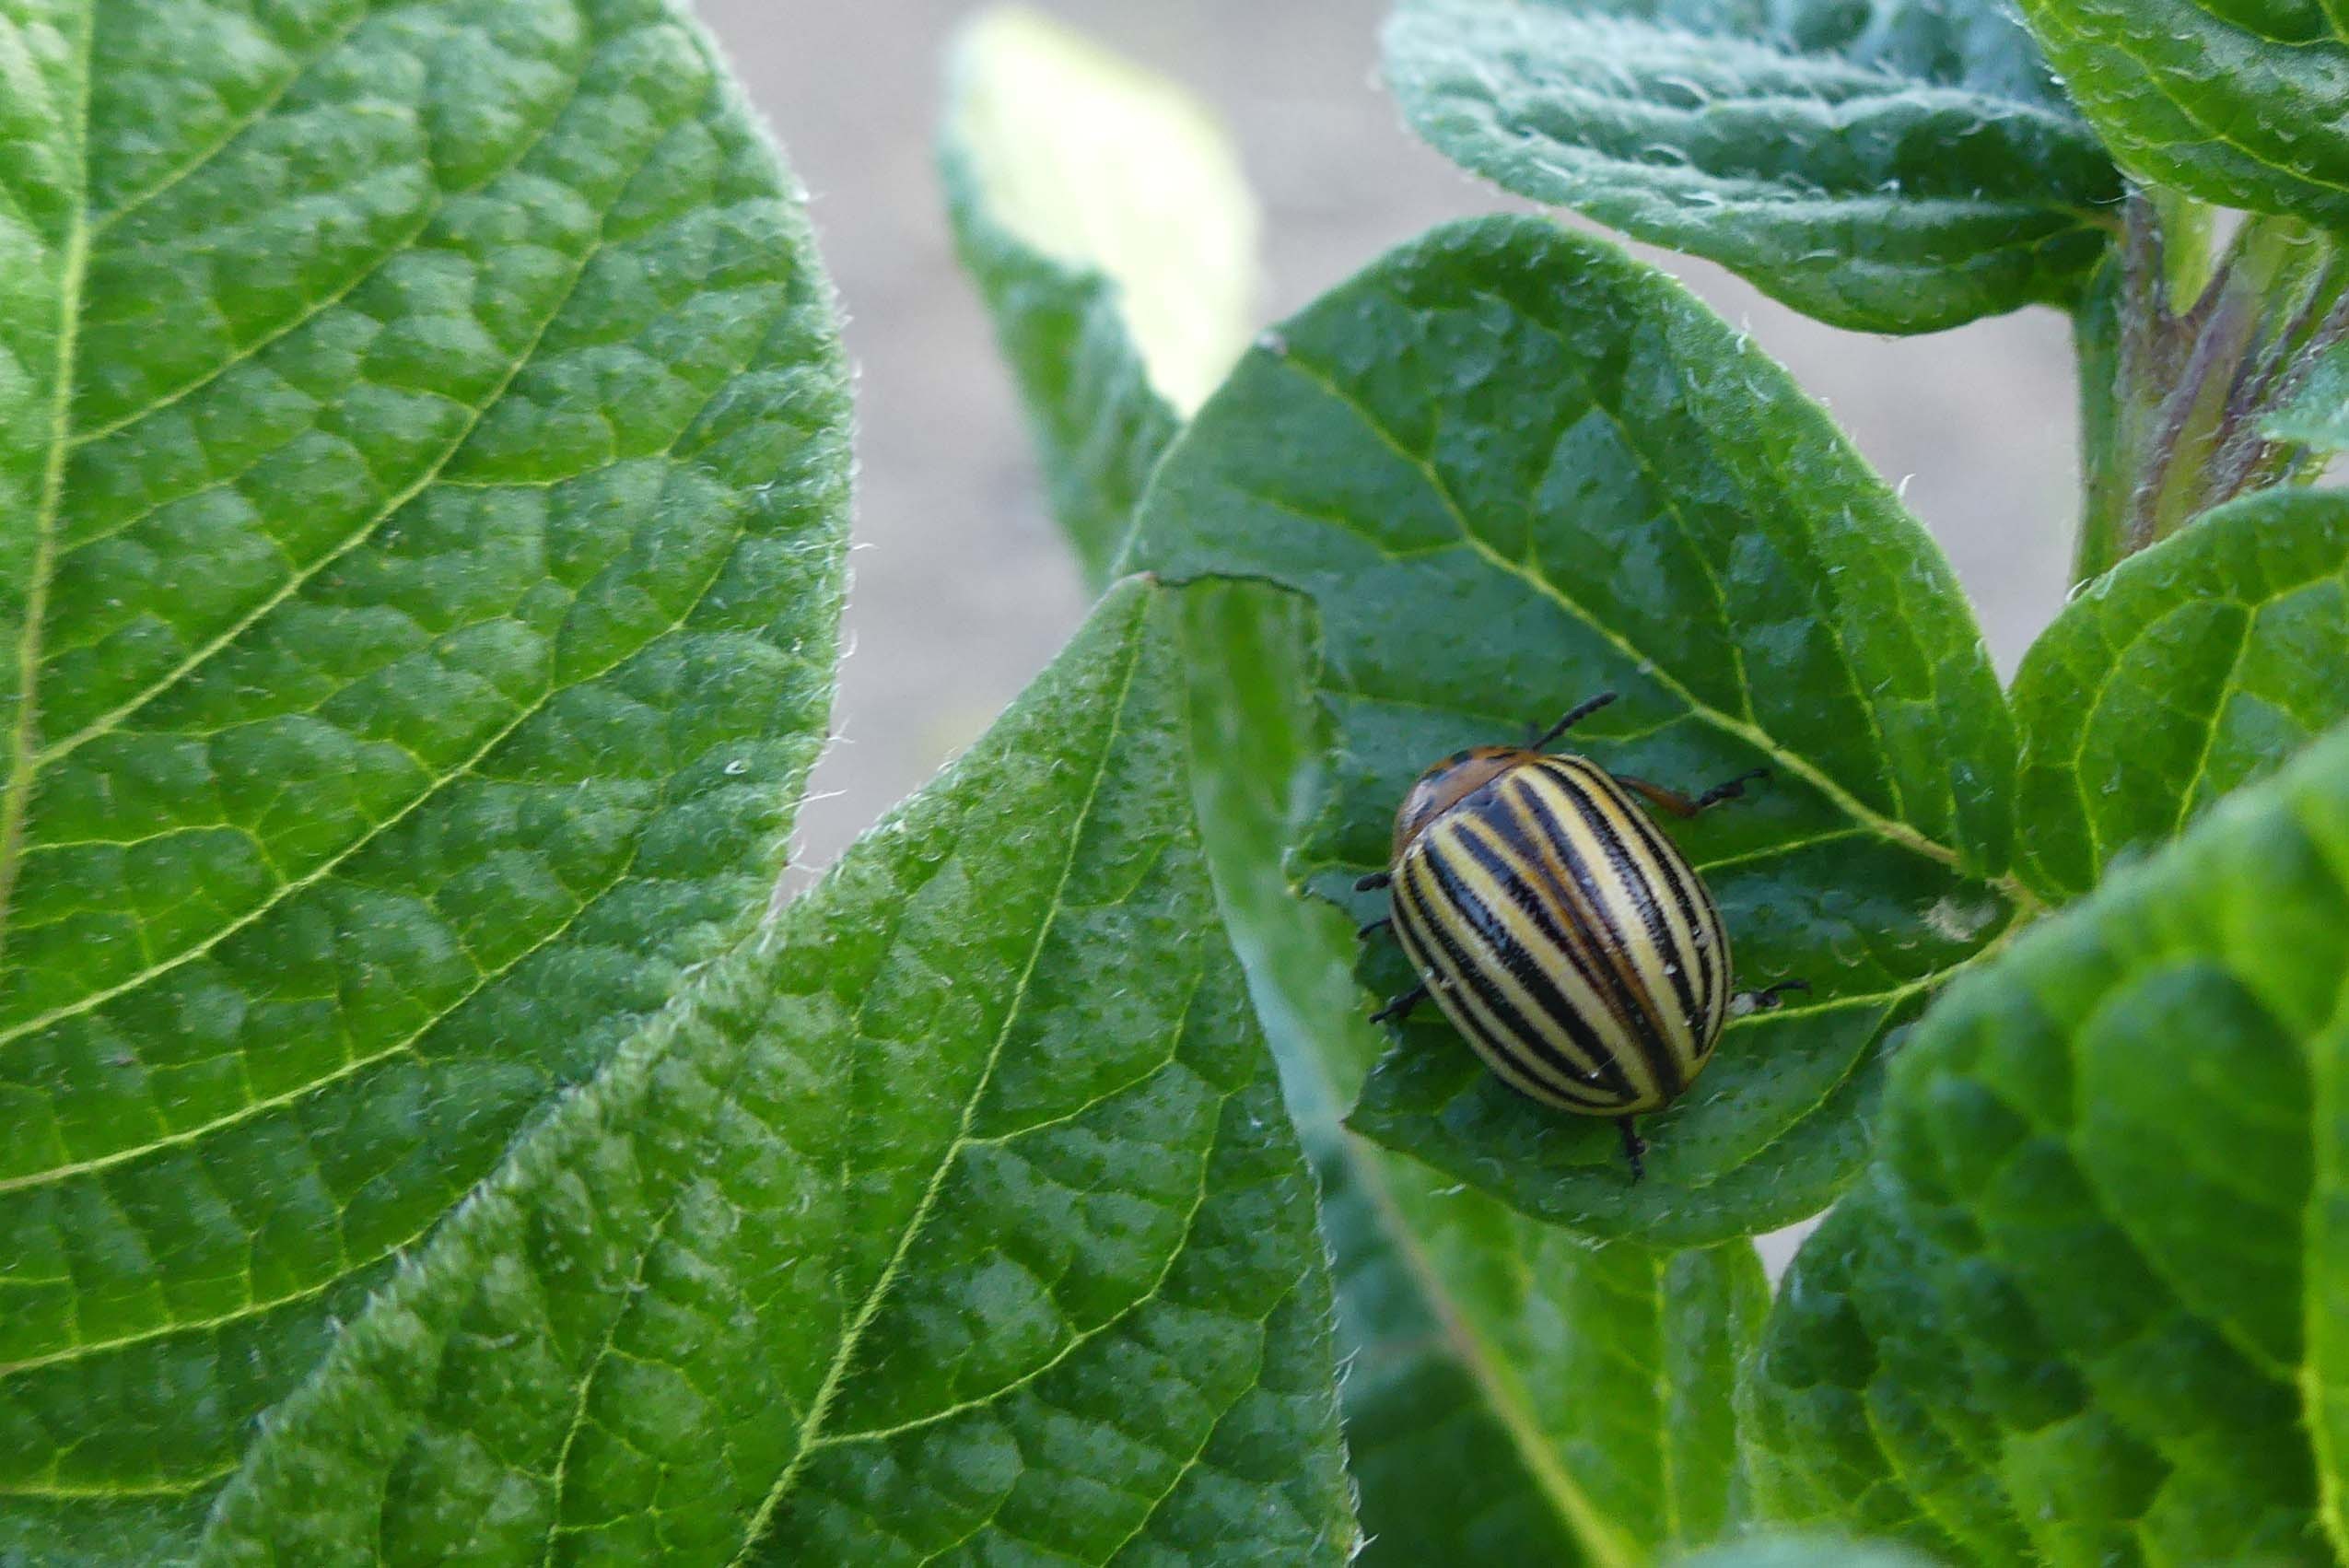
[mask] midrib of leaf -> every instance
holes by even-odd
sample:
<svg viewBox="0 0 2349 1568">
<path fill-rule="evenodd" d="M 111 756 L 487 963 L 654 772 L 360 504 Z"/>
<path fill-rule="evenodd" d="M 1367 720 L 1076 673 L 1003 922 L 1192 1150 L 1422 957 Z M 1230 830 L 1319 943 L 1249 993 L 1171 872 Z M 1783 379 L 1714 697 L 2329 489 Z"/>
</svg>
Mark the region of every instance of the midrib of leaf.
<svg viewBox="0 0 2349 1568">
<path fill-rule="evenodd" d="M 1207 1172 L 1203 1165 L 1201 1185 L 1186 1214 L 1183 1233 L 1149 1287 L 1137 1294 L 1134 1300 L 1092 1327 L 1073 1331 L 1059 1350 L 1000 1387 L 959 1400 L 892 1425 L 843 1433 L 824 1433 L 809 1443 L 810 1452 L 883 1441 L 940 1423 L 959 1415 L 992 1405 L 1044 1378 L 1093 1341 L 1126 1325 L 1139 1311 L 1157 1301 L 1196 1233 L 1198 1215 L 1208 1199 Z M 1002 1133 L 964 1140 L 963 1149 L 1006 1143 L 1045 1129 L 1075 1121 L 1108 1099 L 1131 1091 L 1165 1068 L 1164 1062 L 1070 1111 Z M 1170 1037 L 1178 1038 L 1188 1024 L 1189 1012 L 1200 987 L 1195 983 L 1169 1027 Z"/>
<path fill-rule="evenodd" d="M 232 1463 L 203 1476 L 148 1485 L 135 1483 L 11 1485 L 0 1489 L 0 1497 L 66 1502 L 77 1500 L 108 1501 L 129 1499 L 185 1499 L 235 1474 L 239 1467 Z"/>
<path fill-rule="evenodd" d="M 6 781 L 0 789 L 0 955 L 11 927 L 13 892 L 23 859 L 26 815 L 39 767 L 39 687 L 44 625 L 56 557 L 55 538 L 63 495 L 76 366 L 76 344 L 90 240 L 88 206 L 89 181 L 89 118 L 95 33 L 94 2 L 76 7 L 83 27 L 76 46 L 77 99 L 72 116 L 77 187 L 61 273 L 50 439 L 34 531 L 34 552 L 18 647 L 18 703 Z"/>
<path fill-rule="evenodd" d="M 742 1543 L 729 1568 L 742 1568 L 811 1457 L 822 1445 L 824 1425 L 854 1355 L 896 1281 L 910 1249 L 925 1227 L 958 1157 L 972 1144 L 971 1128 L 1011 1032 L 1021 1015 L 1037 965 L 1061 915 L 1066 890 L 1115 750 L 1143 648 L 1141 638 L 1129 638 L 1102 743 L 1083 802 L 1071 820 L 1061 871 L 988 1056 L 963 1106 L 955 1133 L 942 1151 L 911 1215 L 901 1229 L 891 1256 L 843 1333 L 797 1436 L 794 1456 L 744 1527 Z"/>
<path fill-rule="evenodd" d="M 1683 703 L 1693 716 L 1746 743 L 1817 790 L 1841 812 L 1887 841 L 1954 869 L 1965 870 L 1962 854 L 1908 824 L 1867 806 L 1806 758 L 1785 748 L 1758 724 L 1724 712 L 1703 701 L 1661 665 L 1565 592 L 1545 574 L 1504 556 L 1474 531 L 1457 499 L 1429 460 L 1400 440 L 1373 412 L 1317 369 L 1289 355 L 1280 363 L 1355 415 L 1375 439 L 1420 474 L 1467 547 L 1490 566 L 1527 584 L 1616 649 Z M 1983 879 L 2028 913 L 2040 909 L 2038 899 L 2009 872 Z"/>
<path fill-rule="evenodd" d="M 292 576 L 272 595 L 120 706 L 29 761 L 34 771 L 113 727 L 170 688 L 340 559 L 375 536 L 383 524 L 436 482 L 530 363 L 608 240 L 609 208 L 599 213 L 595 239 L 579 252 L 579 261 L 565 288 L 501 378 L 442 451 L 409 486 L 395 496 L 333 550 Z M 0 1045 L 99 1005 L 202 956 L 232 935 L 261 919 L 285 901 L 329 875 L 369 844 L 427 803 L 452 781 L 465 774 L 542 708 L 555 688 L 551 686 L 486 739 L 479 748 L 436 776 L 415 797 L 303 876 L 283 883 L 247 911 L 181 951 L 102 989 L 0 1030 Z M 684 611 L 669 624 L 672 630 L 696 608 L 725 568 L 721 561 Z M 656 142 L 649 145 L 634 176 L 659 147 Z M 608 665 L 578 677 L 582 680 L 609 671 Z M 0 921 L 5 921 L 6 899 L 0 896 Z M 13 865 L 0 864 L 12 880 Z"/>
<path fill-rule="evenodd" d="M 1639 1568 L 1645 1560 L 1619 1533 L 1557 1457 L 1523 1391 L 1508 1373 L 1502 1355 L 1481 1338 L 1452 1298 L 1442 1277 L 1387 1190 L 1374 1154 L 1361 1148 L 1357 1135 L 1342 1129 L 1343 1155 L 1380 1217 L 1381 1224 L 1441 1326 L 1446 1346 L 1480 1391 L 1488 1407 L 1551 1508 L 1605 1568 Z"/>
<path fill-rule="evenodd" d="M 2256 149 L 2229 133 L 2223 124 L 2213 124 L 2205 116 L 2175 91 L 2168 70 L 2156 67 L 2151 69 L 2140 64 L 2138 73 L 2153 90 L 2205 136 L 2230 148 L 2261 167 L 2283 170 L 2294 178 L 2327 190 L 2349 193 L 2349 183 L 2328 179 L 2301 164 L 2282 165 L 2269 153 Z M 2221 18 L 2213 18 L 2224 26 L 2237 25 Z"/>
<path fill-rule="evenodd" d="M 2215 700 L 2203 733 L 2203 745 L 2193 770 L 2180 792 L 2176 814 L 2170 829 L 2173 836 L 2183 831 L 2193 812 L 2195 795 L 2205 780 L 2215 751 L 2222 721 L 2240 677 L 2243 662 L 2251 651 L 2258 627 L 2259 609 L 2246 606 L 2236 649 L 2228 663 L 2226 673 L 2217 689 Z"/>
</svg>

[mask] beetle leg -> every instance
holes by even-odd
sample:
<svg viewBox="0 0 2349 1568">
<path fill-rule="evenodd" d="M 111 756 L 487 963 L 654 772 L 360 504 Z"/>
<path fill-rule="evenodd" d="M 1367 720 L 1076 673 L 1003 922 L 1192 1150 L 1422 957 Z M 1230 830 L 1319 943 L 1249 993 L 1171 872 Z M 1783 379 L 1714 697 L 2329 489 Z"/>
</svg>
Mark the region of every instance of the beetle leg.
<svg viewBox="0 0 2349 1568">
<path fill-rule="evenodd" d="M 1355 934 L 1357 941 L 1366 941 L 1381 930 L 1392 927 L 1392 916 L 1385 916 L 1371 920 L 1359 927 Z"/>
<path fill-rule="evenodd" d="M 1700 811 L 1724 801 L 1740 798 L 1745 794 L 1745 785 L 1750 782 L 1767 779 L 1771 775 L 1768 767 L 1756 767 L 1712 788 L 1697 797 L 1694 805 Z"/>
<path fill-rule="evenodd" d="M 1372 1016 L 1371 1022 L 1376 1024 L 1392 1020 L 1399 1023 L 1407 1021 L 1412 1010 L 1429 996 L 1428 987 L 1424 983 L 1420 983 L 1389 1001 Z"/>
<path fill-rule="evenodd" d="M 1630 1170 L 1632 1182 L 1636 1184 L 1643 1178 L 1644 1169 L 1643 1156 L 1647 1148 L 1646 1141 L 1638 1134 L 1635 1117 L 1626 1115 L 1616 1119 L 1621 1135 L 1624 1153 Z"/>
<path fill-rule="evenodd" d="M 1595 712 L 1611 704 L 1618 699 L 1618 694 L 1610 689 L 1600 693 L 1573 707 L 1548 729 L 1531 741 L 1526 749 L 1535 752 L 1544 751 L 1549 744 L 1576 724 Z"/>
<path fill-rule="evenodd" d="M 1392 880 L 1391 873 L 1385 872 L 1377 872 L 1366 875 L 1357 880 L 1354 885 L 1356 892 L 1374 891 L 1388 886 Z"/>
<path fill-rule="evenodd" d="M 1769 777 L 1768 768 L 1756 768 L 1713 787 L 1694 797 L 1634 776 L 1613 774 L 1617 782 L 1676 816 L 1690 818 L 1723 802 L 1742 797 L 1747 783 Z"/>
<path fill-rule="evenodd" d="M 1737 992 L 1731 999 L 1729 1011 L 1732 1017 L 1743 1017 L 1754 1012 L 1771 1011 L 1780 1006 L 1782 994 L 1791 991 L 1810 992 L 1812 988 L 1807 981 L 1798 978 L 1789 978 L 1759 989 Z"/>
</svg>

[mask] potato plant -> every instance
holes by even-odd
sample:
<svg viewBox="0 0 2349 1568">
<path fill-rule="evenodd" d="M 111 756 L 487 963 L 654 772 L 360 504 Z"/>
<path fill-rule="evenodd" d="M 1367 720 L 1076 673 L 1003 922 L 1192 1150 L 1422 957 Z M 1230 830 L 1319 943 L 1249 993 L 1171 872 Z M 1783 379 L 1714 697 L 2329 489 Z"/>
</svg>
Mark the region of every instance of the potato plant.
<svg viewBox="0 0 2349 1568">
<path fill-rule="evenodd" d="M 1386 85 L 1420 136 L 1503 190 L 1584 217 L 1489 216 L 1420 236 L 1281 322 L 1251 316 L 1256 220 L 1222 134 L 1181 91 L 1021 10 L 976 19 L 945 72 L 942 193 L 1096 609 L 987 736 L 776 914 L 769 895 L 831 702 L 849 506 L 850 404 L 833 295 L 789 169 L 677 0 L 0 0 L 0 1564 L 1689 1564 L 2332 1563 L 2349 1556 L 2349 503 L 2323 482 L 2349 431 L 2349 21 L 2308 0 L 1401 0 L 1384 29 Z M 1412 977 L 1390 944 L 1355 942 L 1401 792 L 1437 756 L 1523 735 L 1600 689 L 1619 694 L 1572 738 L 1610 769 L 1697 783 L 1767 767 L 1768 788 L 1667 831 L 1715 893 L 1747 984 L 1799 975 L 1811 990 L 1734 1024 L 1631 1176 L 1609 1124 L 1544 1109 L 1497 1082 L 1432 1008 L 1385 1028 L 1369 1014 Z M 2075 321 L 2084 444 L 2074 595 L 2004 683 L 1934 542 L 1782 368 L 1598 226 L 1724 263 L 1796 309 L 1851 330 L 1921 333 L 2030 306 Z M 1774 1285 L 1752 1238 L 1825 1214 Z"/>
</svg>

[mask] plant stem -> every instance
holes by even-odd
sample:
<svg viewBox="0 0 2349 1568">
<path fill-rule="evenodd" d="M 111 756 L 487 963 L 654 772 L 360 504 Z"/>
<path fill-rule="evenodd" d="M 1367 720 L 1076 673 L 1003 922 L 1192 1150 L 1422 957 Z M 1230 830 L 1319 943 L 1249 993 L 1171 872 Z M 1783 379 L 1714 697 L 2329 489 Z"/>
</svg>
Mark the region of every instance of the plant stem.
<svg viewBox="0 0 2349 1568">
<path fill-rule="evenodd" d="M 2210 216 L 2174 197 L 2159 202 L 2140 191 L 2126 205 L 2121 247 L 2093 279 L 2074 328 L 2081 375 L 2084 506 L 2073 574 L 2084 583 L 2226 500 L 2310 472 L 2306 450 L 2262 435 L 2264 416 L 2288 400 L 2322 348 L 2349 333 L 2349 267 L 2335 242 L 2294 220 L 2260 216 L 2245 220 L 2222 255 L 2210 255 Z M 2202 285 L 2190 305 L 2178 309 L 2173 289 Z"/>
</svg>

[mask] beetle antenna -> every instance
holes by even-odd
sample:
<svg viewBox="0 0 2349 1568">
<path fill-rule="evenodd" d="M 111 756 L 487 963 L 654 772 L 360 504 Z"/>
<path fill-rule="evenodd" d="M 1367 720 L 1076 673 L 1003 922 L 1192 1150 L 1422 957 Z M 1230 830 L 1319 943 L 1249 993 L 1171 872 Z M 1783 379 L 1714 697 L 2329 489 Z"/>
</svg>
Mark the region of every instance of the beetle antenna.
<svg viewBox="0 0 2349 1568">
<path fill-rule="evenodd" d="M 1594 696 L 1572 708 L 1546 731 L 1537 737 L 1526 749 L 1539 752 L 1585 718 L 1616 701 L 1619 694 L 1609 689 Z"/>
</svg>

